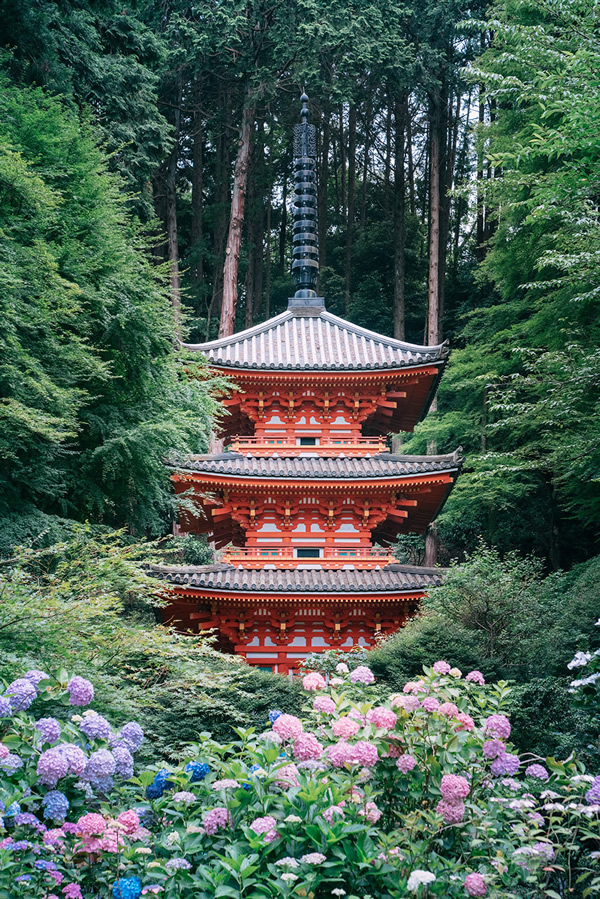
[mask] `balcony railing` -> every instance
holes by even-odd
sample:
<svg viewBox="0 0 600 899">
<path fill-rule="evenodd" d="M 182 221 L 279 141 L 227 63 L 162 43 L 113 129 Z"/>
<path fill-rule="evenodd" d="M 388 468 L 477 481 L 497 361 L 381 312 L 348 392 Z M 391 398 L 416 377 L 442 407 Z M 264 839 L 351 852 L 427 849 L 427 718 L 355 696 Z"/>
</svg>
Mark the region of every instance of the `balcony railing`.
<svg viewBox="0 0 600 899">
<path fill-rule="evenodd" d="M 368 456 L 387 451 L 387 444 L 384 437 L 339 437 L 319 438 L 319 444 L 301 445 L 283 435 L 275 437 L 237 436 L 232 438 L 229 448 L 232 452 L 247 453 L 264 456 L 276 453 L 288 455 L 317 454 L 330 455 L 338 452 L 346 455 L 363 456 Z"/>
<path fill-rule="evenodd" d="M 229 547 L 222 552 L 221 560 L 234 565 L 241 565 L 245 568 L 262 568 L 266 566 L 274 566 L 278 568 L 296 568 L 300 566 L 306 567 L 341 568 L 349 566 L 362 569 L 381 567 L 396 561 L 391 549 L 378 547 L 372 548 L 323 548 L 321 557 L 297 557 L 295 547 L 264 548 L 260 547 Z"/>
</svg>

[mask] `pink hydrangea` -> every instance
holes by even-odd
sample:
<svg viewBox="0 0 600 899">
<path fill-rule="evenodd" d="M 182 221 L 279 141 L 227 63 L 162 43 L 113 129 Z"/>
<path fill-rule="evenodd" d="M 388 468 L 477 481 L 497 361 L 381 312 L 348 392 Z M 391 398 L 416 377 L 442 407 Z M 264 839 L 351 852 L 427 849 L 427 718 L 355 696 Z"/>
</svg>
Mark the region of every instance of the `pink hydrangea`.
<svg viewBox="0 0 600 899">
<path fill-rule="evenodd" d="M 449 673 L 452 667 L 444 660 L 440 660 L 433 664 L 433 671 L 437 674 L 441 675 L 445 675 Z"/>
<path fill-rule="evenodd" d="M 509 737 L 511 732 L 511 726 L 509 720 L 505 715 L 499 714 L 495 714 L 488 717 L 485 722 L 484 729 L 486 734 L 506 741 Z"/>
<path fill-rule="evenodd" d="M 106 828 L 106 820 L 101 814 L 92 812 L 80 817 L 76 824 L 77 829 L 76 831 L 80 836 L 89 837 L 103 834 Z"/>
<path fill-rule="evenodd" d="M 376 764 L 378 757 L 378 750 L 376 744 L 366 741 L 358 741 L 352 748 L 355 762 L 362 767 L 369 768 Z"/>
<path fill-rule="evenodd" d="M 353 736 L 360 730 L 360 723 L 349 716 L 343 716 L 335 721 L 332 725 L 332 730 L 335 737 L 346 739 Z"/>
<path fill-rule="evenodd" d="M 334 820 L 342 820 L 345 816 L 343 809 L 339 805 L 332 805 L 322 813 L 322 815 L 326 822 L 331 826 Z"/>
<path fill-rule="evenodd" d="M 295 764 L 288 764 L 277 769 L 276 774 L 277 776 L 276 785 L 285 789 L 291 786 L 295 787 L 299 786 L 298 773 L 298 769 Z"/>
<path fill-rule="evenodd" d="M 382 811 L 378 807 L 374 801 L 368 801 L 359 811 L 360 815 L 366 818 L 369 823 L 375 824 L 382 817 Z"/>
<path fill-rule="evenodd" d="M 277 822 L 275 818 L 269 815 L 256 818 L 250 825 L 250 829 L 259 835 L 264 834 L 265 836 L 265 842 L 269 843 L 274 841 L 279 835 L 276 829 Z"/>
<path fill-rule="evenodd" d="M 403 708 L 405 711 L 410 712 L 415 711 L 420 708 L 420 701 L 416 696 L 399 694 L 392 698 L 391 704 L 394 708 L 399 707 Z"/>
<path fill-rule="evenodd" d="M 361 683 L 365 685 L 371 684 L 375 682 L 375 677 L 372 671 L 366 666 L 359 666 L 350 673 L 350 681 L 353 683 Z"/>
<path fill-rule="evenodd" d="M 473 730 L 475 725 L 473 718 L 468 714 L 463 712 L 459 712 L 459 714 L 455 716 L 457 721 L 460 723 L 453 728 L 457 731 L 465 730 L 469 732 Z"/>
<path fill-rule="evenodd" d="M 474 872 L 466 876 L 464 883 L 464 888 L 467 895 L 474 897 L 483 897 L 487 895 L 487 890 L 485 882 L 481 874 Z"/>
<path fill-rule="evenodd" d="M 333 767 L 344 767 L 347 763 L 352 763 L 353 757 L 353 747 L 346 741 L 340 739 L 337 743 L 329 747 L 328 752 L 328 760 Z"/>
<path fill-rule="evenodd" d="M 447 774 L 442 777 L 440 787 L 443 799 L 452 801 L 465 798 L 469 795 L 470 789 L 470 785 L 467 779 L 463 776 L 451 774 Z"/>
<path fill-rule="evenodd" d="M 321 758 L 323 754 L 323 746 L 316 738 L 313 734 L 303 732 L 296 737 L 294 743 L 294 757 L 300 761 L 306 761 L 312 759 L 316 760 Z"/>
<path fill-rule="evenodd" d="M 134 810 L 127 810 L 120 813 L 117 818 L 118 823 L 122 826 L 127 834 L 132 834 L 140 827 L 140 819 Z"/>
<path fill-rule="evenodd" d="M 366 723 L 366 719 L 364 715 L 362 715 L 358 709 L 353 707 L 348 714 L 349 717 L 358 721 L 359 721 L 362 726 Z"/>
<path fill-rule="evenodd" d="M 383 757 L 394 758 L 399 758 L 404 754 L 405 750 L 403 743 L 398 741 L 394 741 L 389 743 L 389 747 L 386 753 L 383 754 Z"/>
<path fill-rule="evenodd" d="M 214 781 L 212 784 L 212 790 L 218 790 L 237 789 L 241 786 L 238 781 L 234 779 L 225 779 Z"/>
<path fill-rule="evenodd" d="M 66 899 L 82 899 L 82 894 L 80 886 L 76 884 L 69 884 L 63 887 L 62 893 Z"/>
<path fill-rule="evenodd" d="M 102 851 L 116 853 L 120 851 L 125 845 L 123 834 L 116 829 L 108 827 L 105 831 L 100 842 L 100 847 Z"/>
<path fill-rule="evenodd" d="M 458 824 L 463 819 L 465 810 L 464 803 L 460 800 L 448 801 L 450 800 L 441 799 L 438 803 L 435 810 L 441 815 L 447 824 Z"/>
<path fill-rule="evenodd" d="M 366 717 L 368 722 L 374 724 L 377 729 L 390 729 L 395 727 L 397 720 L 397 715 L 392 711 L 382 706 L 378 706 L 368 711 Z"/>
<path fill-rule="evenodd" d="M 203 825 L 207 834 L 214 835 L 220 829 L 224 829 L 232 824 L 232 819 L 230 814 L 226 808 L 222 807 L 216 807 L 205 813 L 203 817 Z"/>
<path fill-rule="evenodd" d="M 4 744 L 0 744 L 0 760 L 7 758 L 10 753 L 10 751 L 6 745 Z"/>
<path fill-rule="evenodd" d="M 458 707 L 454 703 L 448 702 L 443 702 L 439 707 L 437 711 L 441 715 L 445 717 L 452 718 L 456 718 L 460 714 Z"/>
<path fill-rule="evenodd" d="M 491 769 L 491 773 L 495 776 L 509 775 L 511 776 L 517 773 L 520 766 L 520 760 L 518 756 L 510 753 L 504 753 L 498 757 L 492 762 Z"/>
<path fill-rule="evenodd" d="M 53 828 L 46 831 L 43 835 L 43 842 L 48 845 L 55 845 L 60 843 L 64 840 L 65 834 L 62 828 Z"/>
<path fill-rule="evenodd" d="M 347 664 L 342 662 L 337 664 L 335 669 L 338 674 L 348 674 L 349 670 L 348 666 Z"/>
<path fill-rule="evenodd" d="M 423 680 L 419 680 L 414 682 L 408 682 L 404 685 L 403 692 L 408 694 L 415 693 L 423 691 L 425 684 Z"/>
<path fill-rule="evenodd" d="M 333 677 L 331 678 L 330 679 L 330 686 L 334 687 L 337 686 L 343 685 L 344 682 L 342 678 L 338 677 Z"/>
<path fill-rule="evenodd" d="M 313 703 L 313 709 L 318 712 L 322 712 L 328 714 L 334 714 L 336 709 L 335 702 L 328 696 L 315 696 Z"/>
<path fill-rule="evenodd" d="M 303 725 L 299 718 L 295 716 L 287 714 L 283 714 L 277 718 L 273 725 L 273 729 L 276 734 L 284 740 L 289 740 L 293 739 L 303 731 Z"/>
<path fill-rule="evenodd" d="M 482 752 L 485 757 L 491 759 L 497 758 L 504 754 L 506 750 L 505 744 L 499 740 L 488 740 L 483 743 Z"/>
<path fill-rule="evenodd" d="M 473 670 L 467 674 L 465 679 L 466 681 L 475 683 L 481 686 L 485 686 L 485 679 L 482 673 L 478 670 Z"/>
<path fill-rule="evenodd" d="M 318 672 L 313 672 L 306 675 L 303 679 L 303 686 L 306 691 L 316 691 L 324 689 L 326 686 L 325 678 Z"/>
<path fill-rule="evenodd" d="M 428 696 L 421 703 L 422 707 L 429 712 L 433 712 L 438 709 L 440 704 L 438 700 L 434 697 Z"/>
<path fill-rule="evenodd" d="M 396 760 L 396 768 L 404 774 L 407 774 L 415 768 L 417 764 L 417 760 L 413 756 L 409 754 L 405 754 Z"/>
</svg>

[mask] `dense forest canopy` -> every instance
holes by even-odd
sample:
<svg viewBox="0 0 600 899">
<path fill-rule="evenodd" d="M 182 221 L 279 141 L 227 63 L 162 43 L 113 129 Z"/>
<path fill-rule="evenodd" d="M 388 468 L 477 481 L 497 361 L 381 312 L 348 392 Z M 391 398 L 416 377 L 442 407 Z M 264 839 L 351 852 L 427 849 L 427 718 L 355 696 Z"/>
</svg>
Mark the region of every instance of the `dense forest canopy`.
<svg viewBox="0 0 600 899">
<path fill-rule="evenodd" d="M 449 338 L 454 351 L 433 412 L 403 444 L 408 453 L 465 447 L 468 464 L 438 523 L 442 560 L 473 548 L 480 534 L 502 550 L 534 550 L 551 569 L 587 559 L 598 549 L 598 311 L 598 166 L 599 142 L 597 5 L 583 0 L 440 0 L 373 0 L 349 3 L 302 0 L 203 3 L 27 2 L 12 0 L 2 5 L 3 70 L 0 235 L 3 244 L 2 405 L 3 515 L 23 537 L 73 518 L 157 534 L 166 530 L 173 512 L 163 460 L 167 451 L 205 448 L 216 386 L 181 369 L 176 350 L 178 334 L 197 342 L 217 335 L 224 307 L 234 308 L 237 331 L 281 312 L 291 291 L 292 134 L 302 88 L 309 93 L 318 136 L 320 288 L 331 311 L 378 331 L 419 343 Z M 409 541 L 403 550 L 417 559 L 423 550 Z"/>
</svg>

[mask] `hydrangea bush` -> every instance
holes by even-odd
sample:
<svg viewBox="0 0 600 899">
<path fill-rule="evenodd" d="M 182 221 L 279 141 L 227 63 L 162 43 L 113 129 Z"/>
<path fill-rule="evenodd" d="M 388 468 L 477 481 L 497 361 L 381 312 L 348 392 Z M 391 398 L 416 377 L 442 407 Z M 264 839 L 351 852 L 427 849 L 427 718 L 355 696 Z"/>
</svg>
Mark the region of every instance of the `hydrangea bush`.
<svg viewBox="0 0 600 899">
<path fill-rule="evenodd" d="M 81 677 L 51 679 L 43 672 L 29 672 L 8 686 L 0 700 L 0 768 L 1 772 L 0 897 L 47 899 L 137 899 L 141 896 L 183 899 L 294 897 L 368 899 L 444 896 L 534 897 L 595 896 L 600 889 L 598 822 L 600 815 L 600 779 L 586 773 L 576 760 L 558 761 L 519 754 L 510 742 L 510 722 L 503 709 L 509 692 L 505 684 L 486 686 L 480 671 L 465 675 L 443 660 L 384 701 L 367 664 L 352 669 L 340 661 L 330 679 L 315 671 L 305 677 L 306 707 L 302 718 L 274 709 L 263 733 L 233 728 L 237 738 L 224 746 L 203 734 L 179 765 L 134 772 L 134 756 L 144 737 L 134 721 L 115 731 L 107 720 L 88 707 L 93 698 L 92 683 Z M 45 700 L 65 701 L 65 721 L 42 714 Z"/>
</svg>

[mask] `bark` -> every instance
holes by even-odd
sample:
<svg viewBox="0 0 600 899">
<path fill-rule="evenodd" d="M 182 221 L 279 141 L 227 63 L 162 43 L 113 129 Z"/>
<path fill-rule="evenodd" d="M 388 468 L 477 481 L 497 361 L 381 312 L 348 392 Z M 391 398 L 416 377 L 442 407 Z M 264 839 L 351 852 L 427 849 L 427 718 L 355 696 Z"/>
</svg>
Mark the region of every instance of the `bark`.
<svg viewBox="0 0 600 899">
<path fill-rule="evenodd" d="M 430 524 L 427 530 L 425 537 L 425 550 L 424 567 L 433 567 L 437 564 L 439 545 L 439 539 L 436 522 L 435 521 Z"/>
<path fill-rule="evenodd" d="M 223 271 L 223 297 L 219 333 L 219 339 L 234 334 L 238 275 L 242 230 L 244 219 L 244 210 L 252 129 L 255 115 L 254 108 L 249 103 L 247 98 L 243 111 L 235 170 L 229 226 Z"/>
<path fill-rule="evenodd" d="M 167 251 L 169 263 L 169 278 L 171 303 L 173 308 L 177 335 L 181 336 L 181 287 L 180 282 L 176 191 L 177 181 L 177 166 L 181 125 L 180 99 L 181 95 L 181 76 L 177 77 L 176 106 L 174 116 L 174 145 L 168 158 L 165 182 L 165 200 L 167 243 Z"/>
<path fill-rule="evenodd" d="M 340 165 L 341 206 L 341 214 L 342 218 L 346 215 L 347 207 L 346 180 L 346 153 L 344 129 L 344 109 L 342 103 L 339 108 L 339 141 L 340 157 L 339 161 Z"/>
<path fill-rule="evenodd" d="M 327 105 L 323 113 L 321 136 L 321 153 L 318 183 L 318 226 L 319 248 L 320 266 L 325 267 L 327 257 L 328 203 L 327 193 L 329 174 L 329 160 L 331 131 L 330 120 L 330 111 Z"/>
<path fill-rule="evenodd" d="M 433 345 L 439 343 L 439 268 L 440 244 L 440 139 L 440 122 L 441 114 L 439 93 L 435 92 L 430 99 L 430 136 L 429 145 L 430 181 L 429 251 L 428 302 L 427 329 L 427 345 Z"/>
<path fill-rule="evenodd" d="M 249 219 L 248 224 L 248 266 L 246 282 L 246 299 L 245 322 L 246 327 L 251 327 L 254 322 L 260 315 L 262 300 L 264 235 L 264 176 L 264 117 L 259 117 L 258 126 L 254 145 L 251 149 L 248 182 Z"/>
<path fill-rule="evenodd" d="M 346 316 L 349 312 L 351 288 L 351 274 L 353 239 L 355 214 L 356 180 L 356 128 L 357 124 L 356 107 L 353 103 L 349 110 L 348 139 L 348 166 L 347 199 L 346 241 L 345 252 L 345 306 Z"/>
<path fill-rule="evenodd" d="M 229 170 L 230 164 L 228 130 L 231 119 L 231 93 L 228 86 L 220 94 L 220 103 L 225 112 L 224 120 L 217 134 L 215 160 L 215 190 L 216 212 L 213 233 L 213 257 L 216 262 L 213 273 L 213 285 L 211 301 L 207 318 L 206 339 L 209 340 L 211 319 L 215 314 L 219 318 L 222 302 L 223 280 L 223 269 L 220 263 L 224 256 L 228 222 Z"/>
<path fill-rule="evenodd" d="M 407 97 L 405 112 L 406 128 L 406 136 L 408 156 L 408 173 L 409 191 L 410 211 L 412 216 L 416 218 L 416 203 L 415 188 L 414 165 L 412 139 L 412 120 L 408 101 Z"/>
<path fill-rule="evenodd" d="M 406 237 L 405 220 L 405 102 L 402 98 L 395 104 L 395 128 L 396 132 L 395 151 L 395 195 L 394 220 L 394 337 L 398 339 L 405 339 L 405 241 Z"/>
<path fill-rule="evenodd" d="M 392 123 L 393 110 L 392 106 L 391 93 L 388 88 L 387 93 L 387 105 L 385 135 L 385 144 L 386 148 L 385 152 L 384 169 L 384 207 L 386 212 L 390 210 L 391 184 L 391 168 L 392 146 Z"/>
<path fill-rule="evenodd" d="M 483 147 L 480 145 L 483 138 L 482 130 L 485 119 L 484 86 L 481 82 L 478 86 L 479 101 L 478 104 L 478 117 L 479 127 L 477 158 L 477 172 L 476 176 L 477 184 L 477 213 L 476 236 L 476 255 L 478 260 L 482 261 L 485 254 L 485 234 L 486 230 L 485 217 L 485 211 L 483 187 Z M 480 36 L 480 47 L 482 51 L 485 49 L 485 38 L 483 32 Z"/>
<path fill-rule="evenodd" d="M 267 321 L 270 317 L 271 293 L 271 231 L 272 203 L 271 182 L 269 178 L 267 207 L 266 218 L 266 236 L 265 259 L 265 318 Z"/>
<path fill-rule="evenodd" d="M 370 155 L 372 108 L 373 104 L 372 99 L 372 95 L 369 95 L 365 117 L 365 136 L 361 191 L 360 223 L 361 231 L 365 231 L 366 221 L 367 197 L 368 193 L 367 189 L 369 173 L 369 161 Z"/>
<path fill-rule="evenodd" d="M 287 198 L 289 170 L 289 157 L 286 151 L 283 161 L 283 177 L 282 194 L 281 217 L 279 235 L 279 271 L 282 276 L 285 272 L 285 255 L 287 236 Z"/>
<path fill-rule="evenodd" d="M 203 241 L 203 139 L 202 118 L 200 109 L 201 95 L 201 83 L 199 79 L 195 82 L 194 91 L 193 134 L 193 148 L 191 186 L 192 190 L 191 199 L 191 240 L 193 251 L 193 259 L 192 276 L 197 288 L 201 288 L 204 278 Z"/>
</svg>

